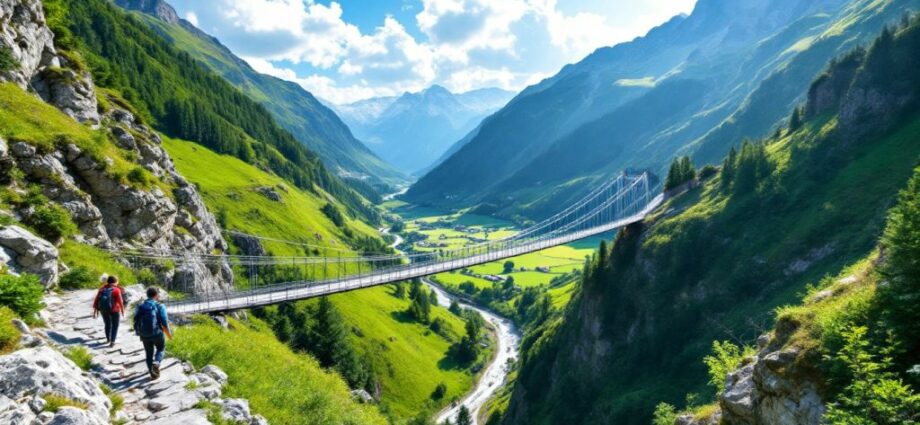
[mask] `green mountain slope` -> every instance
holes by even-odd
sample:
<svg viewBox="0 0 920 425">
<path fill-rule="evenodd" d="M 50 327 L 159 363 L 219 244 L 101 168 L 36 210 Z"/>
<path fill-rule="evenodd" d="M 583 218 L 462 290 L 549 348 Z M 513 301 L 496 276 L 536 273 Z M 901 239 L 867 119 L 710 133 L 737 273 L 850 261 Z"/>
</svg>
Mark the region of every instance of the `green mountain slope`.
<svg viewBox="0 0 920 425">
<path fill-rule="evenodd" d="M 916 24 L 894 36 L 888 31 L 867 51 L 858 50 L 833 63 L 811 86 L 805 123 L 755 145 L 748 144 L 718 173 L 690 192 L 670 200 L 653 217 L 621 231 L 612 250 L 598 253 L 563 319 L 528 334 L 524 340 L 523 362 L 504 424 L 633 424 L 648 423 L 658 400 L 684 407 L 686 393 L 696 393 L 696 403 L 712 397 L 702 360 L 715 339 L 750 343 L 770 325 L 774 308 L 797 300 L 808 284 L 868 256 L 879 240 L 888 208 L 920 159 L 920 79 L 913 70 L 917 65 L 915 52 L 920 43 L 920 27 Z"/>
<path fill-rule="evenodd" d="M 403 183 L 406 177 L 396 169 L 379 158 L 353 136 L 349 129 L 334 112 L 322 104 L 311 94 L 296 84 L 257 72 L 218 41 L 184 20 L 171 22 L 154 15 L 139 13 L 138 17 L 163 36 L 175 47 L 203 63 L 206 67 L 224 78 L 234 86 L 267 109 L 279 124 L 286 129 L 299 141 L 318 154 L 327 167 L 339 175 L 367 181 L 385 191 L 391 185 Z M 133 9 L 137 7 L 136 1 L 121 4 L 125 8 Z"/>
<path fill-rule="evenodd" d="M 376 230 L 357 220 L 347 220 L 350 236 L 322 213 L 325 196 L 290 187 L 286 188 L 283 180 L 231 156 L 221 155 L 190 142 L 166 138 L 164 144 L 181 174 L 198 187 L 208 208 L 221 218 L 224 228 L 273 239 L 260 242 L 270 254 L 281 256 L 315 255 L 314 247 L 328 247 L 330 256 L 361 239 L 376 236 Z M 329 297 L 353 332 L 351 338 L 363 355 L 370 359 L 379 381 L 382 411 L 396 419 L 403 419 L 424 411 L 437 409 L 467 391 L 472 386 L 473 378 L 465 369 L 451 366 L 447 356 L 452 341 L 431 331 L 425 326 L 404 318 L 402 314 L 409 306 L 409 300 L 395 298 L 391 287 L 375 287 Z M 464 321 L 442 308 L 434 308 L 433 316 L 441 319 L 450 334 L 463 335 Z M 439 402 L 431 401 L 430 395 L 441 381 L 447 385 L 447 395 Z M 265 187 L 276 188 L 281 201 L 273 201 L 256 190 Z M 314 306 L 316 300 L 297 303 L 302 306 Z M 209 346 L 203 345 L 193 352 L 207 351 Z M 341 255 L 355 255 L 347 250 Z"/>
<path fill-rule="evenodd" d="M 377 221 L 377 213 L 360 196 L 324 167 L 318 156 L 296 140 L 288 132 L 277 125 L 273 117 L 260 105 L 241 93 L 221 78 L 207 71 L 191 56 L 176 49 L 146 25 L 104 0 L 82 0 L 65 3 L 59 0 L 47 0 L 45 4 L 49 25 L 55 33 L 57 46 L 80 52 L 85 59 L 97 85 L 117 90 L 135 107 L 142 118 L 167 135 L 194 141 L 217 151 L 230 154 L 278 174 L 296 186 L 307 189 L 320 188 L 344 204 L 354 213 L 370 221 Z"/>
<path fill-rule="evenodd" d="M 897 20 L 905 11 L 920 5 L 912 0 L 793 1 L 772 2 L 701 0 L 691 16 L 678 17 L 631 42 L 600 49 L 579 63 L 565 67 L 558 75 L 525 90 L 501 110 L 489 118 L 463 147 L 417 182 L 407 193 L 408 201 L 450 207 L 484 203 L 506 217 L 520 214 L 540 218 L 579 198 L 598 181 L 626 168 L 648 168 L 663 173 L 676 151 L 694 155 L 699 162 L 717 162 L 732 144 L 737 144 L 741 135 L 759 137 L 768 133 L 784 119 L 789 109 L 804 98 L 805 88 L 830 58 L 872 38 L 886 22 Z"/>
</svg>

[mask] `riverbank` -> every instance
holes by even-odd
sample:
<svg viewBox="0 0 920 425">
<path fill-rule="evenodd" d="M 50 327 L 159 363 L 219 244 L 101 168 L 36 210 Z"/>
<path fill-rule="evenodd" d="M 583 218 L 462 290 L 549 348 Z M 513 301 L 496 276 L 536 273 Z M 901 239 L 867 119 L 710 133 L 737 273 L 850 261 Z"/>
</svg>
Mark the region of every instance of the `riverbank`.
<svg viewBox="0 0 920 425">
<path fill-rule="evenodd" d="M 493 334 L 492 340 L 496 342 L 491 358 L 483 372 L 479 374 L 471 390 L 457 402 L 441 410 L 436 416 L 436 423 L 443 423 L 448 420 L 455 422 L 461 406 L 466 406 L 472 416 L 474 425 L 480 424 L 481 410 L 504 383 L 512 365 L 518 356 L 521 336 L 516 326 L 512 321 L 476 304 L 471 300 L 450 293 L 444 288 L 427 278 L 422 278 L 422 282 L 436 294 L 438 305 L 449 308 L 454 300 L 463 308 L 477 312 L 484 320 Z M 392 234 L 395 238 L 390 247 L 402 254 L 397 248 L 404 240 L 400 234 Z M 391 234 L 387 228 L 381 228 L 381 234 Z"/>
</svg>

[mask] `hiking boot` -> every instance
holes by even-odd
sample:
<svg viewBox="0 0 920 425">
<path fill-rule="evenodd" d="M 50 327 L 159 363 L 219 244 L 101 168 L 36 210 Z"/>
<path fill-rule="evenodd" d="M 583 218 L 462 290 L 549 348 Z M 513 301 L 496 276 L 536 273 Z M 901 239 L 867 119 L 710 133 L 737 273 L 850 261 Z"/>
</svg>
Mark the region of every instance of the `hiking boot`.
<svg viewBox="0 0 920 425">
<path fill-rule="evenodd" d="M 150 372 L 152 380 L 153 379 L 158 379 L 160 375 L 160 366 L 158 362 L 154 362 L 152 365 Z"/>
<path fill-rule="evenodd" d="M 112 341 L 109 343 L 109 347 L 111 348 L 114 347 L 115 343 L 116 342 Z"/>
</svg>

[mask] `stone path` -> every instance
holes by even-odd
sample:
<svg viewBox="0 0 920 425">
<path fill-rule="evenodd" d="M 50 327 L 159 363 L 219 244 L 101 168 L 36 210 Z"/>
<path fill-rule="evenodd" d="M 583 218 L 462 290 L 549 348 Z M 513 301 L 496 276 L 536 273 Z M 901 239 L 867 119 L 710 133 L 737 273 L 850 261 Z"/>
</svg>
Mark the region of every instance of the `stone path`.
<svg viewBox="0 0 920 425">
<path fill-rule="evenodd" d="M 220 399 L 221 389 L 228 376 L 215 366 L 207 366 L 196 372 L 191 365 L 168 356 L 169 346 L 167 342 L 167 356 L 161 364 L 161 377 L 157 380 L 150 380 L 145 363 L 143 346 L 131 327 L 130 306 L 128 317 L 122 319 L 115 347 L 110 348 L 106 343 L 101 318 L 92 318 L 91 306 L 96 290 L 80 290 L 45 296 L 46 309 L 42 314 L 48 326 L 42 331 L 53 344 L 64 350 L 74 346 L 85 346 L 93 356 L 93 366 L 90 372 L 94 378 L 111 388 L 124 398 L 124 405 L 114 417 L 128 423 L 208 425 L 207 412 L 193 407 L 200 401 L 207 400 L 221 406 L 225 417 L 242 424 L 268 424 L 263 417 L 250 415 L 247 401 L 238 399 Z M 139 286 L 123 288 L 129 305 L 143 298 L 143 289 Z"/>
</svg>

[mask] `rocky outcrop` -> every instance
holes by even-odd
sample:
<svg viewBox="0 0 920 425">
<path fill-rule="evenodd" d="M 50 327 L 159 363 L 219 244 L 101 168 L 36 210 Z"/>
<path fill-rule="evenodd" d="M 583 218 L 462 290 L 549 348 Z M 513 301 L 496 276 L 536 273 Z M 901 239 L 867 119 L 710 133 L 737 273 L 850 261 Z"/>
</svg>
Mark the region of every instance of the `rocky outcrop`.
<svg viewBox="0 0 920 425">
<path fill-rule="evenodd" d="M 99 115 L 95 88 L 90 75 L 54 48 L 53 35 L 46 25 L 41 2 L 37 0 L 0 0 L 0 49 L 8 49 L 18 65 L 11 70 L 0 73 L 0 79 L 15 82 L 25 89 L 32 89 L 41 97 L 78 121 L 100 125 L 109 138 L 140 168 L 128 171 L 113 172 L 114 160 L 94 151 L 86 151 L 73 142 L 57 141 L 52 148 L 38 149 L 27 141 L 0 141 L 0 167 L 6 183 L 11 183 L 10 172 L 15 166 L 22 170 L 26 183 L 39 185 L 47 197 L 65 208 L 71 215 L 86 242 L 107 248 L 122 249 L 146 249 L 188 252 L 188 259 L 173 267 L 161 267 L 158 278 L 166 283 L 179 281 L 188 292 L 206 292 L 226 289 L 232 282 L 231 268 L 225 263 L 206 264 L 195 259 L 195 255 L 226 251 L 226 245 L 215 219 L 207 210 L 195 187 L 178 174 L 158 135 L 124 109 L 114 108 L 103 115 Z M 45 255 L 42 259 L 42 279 L 47 285 L 57 280 Z M 140 1 L 139 5 L 156 9 L 172 8 L 161 2 Z M 30 261 L 30 256 L 16 262 L 22 265 Z M 158 181 L 151 182 L 147 171 Z M 26 268 L 37 268 L 30 263 Z"/>
<path fill-rule="evenodd" d="M 143 186 L 124 181 L 124 177 L 112 173 L 107 159 L 92 152 L 85 152 L 75 144 L 68 144 L 44 154 L 26 142 L 12 142 L 5 156 L 0 149 L 0 161 L 8 158 L 22 170 L 27 180 L 39 184 L 48 198 L 64 207 L 71 215 L 87 242 L 105 247 L 121 249 L 139 248 L 188 252 L 190 260 L 181 262 L 174 270 L 163 270 L 163 280 L 181 281 L 184 289 L 195 292 L 206 292 L 228 287 L 232 280 L 232 272 L 227 264 L 205 264 L 194 260 L 192 253 L 207 254 L 227 249 L 215 218 L 209 213 L 196 189 L 179 175 L 156 133 L 140 123 L 127 111 L 115 109 L 104 115 L 104 125 L 118 145 L 135 157 L 138 164 L 158 179 L 174 187 L 170 196 L 157 185 Z"/>
<path fill-rule="evenodd" d="M 739 369 L 730 373 L 726 381 L 726 389 L 719 399 L 724 424 L 777 424 L 816 425 L 820 424 L 825 411 L 825 405 L 818 392 L 816 384 L 802 377 L 797 370 L 796 360 L 799 355 L 799 349 L 795 347 L 780 347 L 776 338 L 772 339 L 766 334 L 758 340 L 760 350 L 757 355 Z"/>
<path fill-rule="evenodd" d="M 31 86 L 42 99 L 55 106 L 63 112 L 80 122 L 98 124 L 100 119 L 94 85 L 89 73 L 85 71 L 79 72 L 72 69 L 47 67 L 31 79 Z M 58 63 L 66 64 L 66 59 L 58 59 Z"/>
<path fill-rule="evenodd" d="M 825 404 L 818 391 L 817 384 L 804 377 L 799 371 L 796 361 L 801 351 L 795 346 L 784 347 L 781 341 L 787 340 L 783 334 L 775 337 L 764 335 L 758 339 L 758 353 L 753 357 L 745 360 L 740 368 L 727 375 L 725 391 L 719 396 L 719 409 L 711 417 L 704 420 L 694 419 L 691 414 L 679 417 L 675 425 L 705 425 L 721 423 L 727 425 L 767 425 L 778 424 L 801 425 L 819 425 L 826 410 Z M 781 329 L 777 333 L 789 333 Z M 713 422 L 714 417 L 719 418 Z"/>
<path fill-rule="evenodd" d="M 0 48 L 8 52 L 17 65 L 11 69 L 0 72 L 0 81 L 12 81 L 24 89 L 32 89 L 46 101 L 79 121 L 94 124 L 99 124 L 98 104 L 92 80 L 88 72 L 69 60 L 66 55 L 59 54 L 53 43 L 54 35 L 46 24 L 42 3 L 38 0 L 0 0 Z"/>
<path fill-rule="evenodd" d="M 180 21 L 178 15 L 173 7 L 163 0 L 115 0 L 115 4 L 125 9 L 134 10 L 152 15 L 166 22 L 176 24 Z"/>
<path fill-rule="evenodd" d="M 840 59 L 832 62 L 827 71 L 816 79 L 809 88 L 805 110 L 805 118 L 810 119 L 829 111 L 836 111 L 846 94 L 851 82 L 863 60 L 865 53 L 864 49 L 857 49 Z"/>
<path fill-rule="evenodd" d="M 258 238 L 240 233 L 232 233 L 231 237 L 233 242 L 240 250 L 244 255 L 251 256 L 262 256 L 266 255 L 266 251 Z"/>
<path fill-rule="evenodd" d="M 82 371 L 57 351 L 47 346 L 25 349 L 0 357 L 0 423 L 11 424 L 29 424 L 41 415 L 46 404 L 45 397 L 52 396 L 62 397 L 86 405 L 85 409 L 71 408 L 63 408 L 38 423 L 81 424 L 108 424 L 109 410 L 112 406 L 111 402 L 95 381 L 84 375 Z"/>
<path fill-rule="evenodd" d="M 37 275 L 46 287 L 50 287 L 57 283 L 58 279 L 59 266 L 58 262 L 59 254 L 55 246 L 43 239 L 36 236 L 22 227 L 11 225 L 0 227 L 0 263 L 4 263 L 13 273 L 28 273 Z"/>
<path fill-rule="evenodd" d="M 283 200 L 282 196 L 272 187 L 261 186 L 253 189 L 258 193 L 270 200 L 276 202 L 282 202 Z"/>
</svg>

